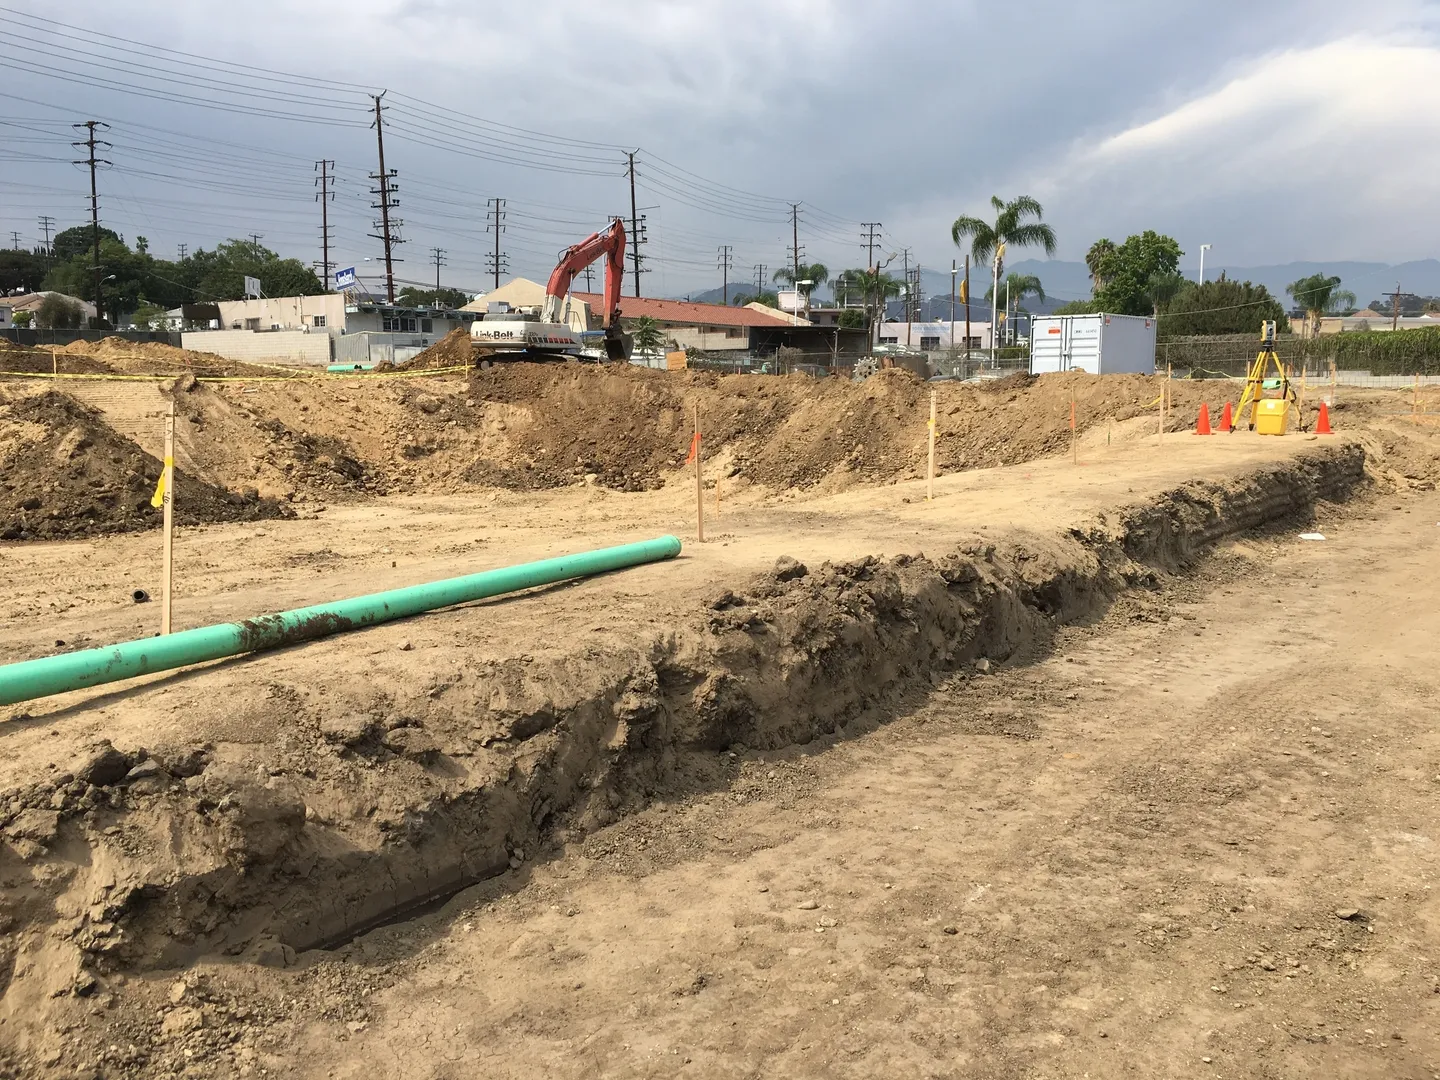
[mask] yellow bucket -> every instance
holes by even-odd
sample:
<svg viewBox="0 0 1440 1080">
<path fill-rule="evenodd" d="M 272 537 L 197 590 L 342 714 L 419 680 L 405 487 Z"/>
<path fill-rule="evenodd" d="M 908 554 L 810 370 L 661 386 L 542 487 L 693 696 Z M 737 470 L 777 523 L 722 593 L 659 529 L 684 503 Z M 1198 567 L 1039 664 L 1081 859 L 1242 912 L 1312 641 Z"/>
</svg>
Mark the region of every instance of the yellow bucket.
<svg viewBox="0 0 1440 1080">
<path fill-rule="evenodd" d="M 1286 434 L 1289 400 L 1279 398 L 1262 398 L 1256 402 L 1256 433 L 1263 435 L 1282 435 Z"/>
</svg>

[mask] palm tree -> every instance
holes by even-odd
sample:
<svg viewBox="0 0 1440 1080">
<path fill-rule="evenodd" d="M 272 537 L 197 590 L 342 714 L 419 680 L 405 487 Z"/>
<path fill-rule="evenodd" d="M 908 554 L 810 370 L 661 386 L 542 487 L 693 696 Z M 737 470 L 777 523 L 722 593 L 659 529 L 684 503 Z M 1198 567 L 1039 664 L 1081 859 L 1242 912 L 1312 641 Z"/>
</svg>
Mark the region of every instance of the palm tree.
<svg viewBox="0 0 1440 1080">
<path fill-rule="evenodd" d="M 992 314 L 991 333 L 993 354 L 998 313 L 997 304 L 1000 278 L 1005 250 L 1009 244 L 1018 247 L 1041 246 L 1048 256 L 1053 254 L 1057 246 L 1053 229 L 1043 222 L 1043 207 L 1031 196 L 1018 196 L 1008 203 L 992 195 L 991 204 L 996 216 L 993 223 L 975 217 L 961 216 L 952 223 L 952 240 L 958 248 L 964 239 L 969 238 L 971 255 L 978 264 L 992 262 Z"/>
<path fill-rule="evenodd" d="M 829 272 L 827 267 L 818 262 L 811 264 L 800 263 L 798 267 L 792 266 L 783 267 L 775 271 L 771 281 L 788 283 L 798 291 L 802 288 L 798 283 L 808 281 L 809 285 L 803 287 L 805 295 L 805 305 L 807 313 L 810 305 L 810 296 L 816 286 L 823 285 L 829 281 Z"/>
<path fill-rule="evenodd" d="M 733 297 L 731 302 L 733 306 L 746 306 L 752 303 L 759 303 L 770 308 L 778 308 L 778 294 L 772 291 L 764 291 L 754 294 L 743 293 Z"/>
<path fill-rule="evenodd" d="M 873 317 L 877 311 L 882 311 L 887 300 L 901 294 L 903 283 L 876 266 L 868 269 L 856 268 L 843 271 L 836 279 L 836 291 L 859 292 L 867 312 Z"/>
<path fill-rule="evenodd" d="M 1109 282 L 1104 273 L 1104 263 L 1117 250 L 1114 242 L 1106 238 L 1102 238 L 1094 243 L 1087 252 L 1085 260 L 1092 284 L 1092 297 Z"/>
<path fill-rule="evenodd" d="M 1154 316 L 1158 318 L 1161 308 L 1172 300 L 1189 281 L 1179 272 L 1156 272 L 1148 279 L 1146 291 L 1151 302 Z"/>
<path fill-rule="evenodd" d="M 642 316 L 635 319 L 631 324 L 631 330 L 634 346 L 640 349 L 649 350 L 661 347 L 664 341 L 663 332 L 654 318 L 647 316 Z"/>
<path fill-rule="evenodd" d="M 1039 300 L 1043 302 L 1046 298 L 1042 284 L 1039 278 L 1033 275 L 1026 275 L 1011 273 L 1000 284 L 1001 290 L 1012 302 L 1021 303 L 1026 296 L 1034 296 Z M 985 299 L 989 300 L 993 299 L 992 290 L 987 290 Z"/>
<path fill-rule="evenodd" d="M 1313 324 L 1313 336 L 1318 336 L 1322 315 L 1335 310 L 1353 308 L 1356 302 L 1354 293 L 1339 288 L 1342 279 L 1337 276 L 1326 276 L 1321 272 L 1292 282 L 1285 290 L 1305 312 L 1307 329 Z"/>
</svg>

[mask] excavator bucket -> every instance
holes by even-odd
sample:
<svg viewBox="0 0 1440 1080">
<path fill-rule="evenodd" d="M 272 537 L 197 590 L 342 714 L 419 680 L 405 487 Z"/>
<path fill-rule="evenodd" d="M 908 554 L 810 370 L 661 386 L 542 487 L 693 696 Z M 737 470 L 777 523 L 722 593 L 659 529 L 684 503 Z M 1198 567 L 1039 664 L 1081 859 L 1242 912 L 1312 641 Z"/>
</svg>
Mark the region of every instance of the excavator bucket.
<svg viewBox="0 0 1440 1080">
<path fill-rule="evenodd" d="M 629 362 L 633 351 L 633 337 L 619 329 L 617 325 L 606 329 L 604 342 L 608 360 L 616 362 Z"/>
</svg>

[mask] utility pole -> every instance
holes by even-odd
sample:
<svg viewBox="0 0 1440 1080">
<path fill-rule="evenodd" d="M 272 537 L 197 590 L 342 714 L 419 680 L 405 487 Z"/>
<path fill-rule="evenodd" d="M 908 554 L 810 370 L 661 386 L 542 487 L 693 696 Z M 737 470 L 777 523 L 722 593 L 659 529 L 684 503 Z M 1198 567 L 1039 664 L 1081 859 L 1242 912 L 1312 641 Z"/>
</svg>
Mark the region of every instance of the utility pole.
<svg viewBox="0 0 1440 1080">
<path fill-rule="evenodd" d="M 495 237 L 494 252 L 486 256 L 493 276 L 494 288 L 499 289 L 501 273 L 509 272 L 505 254 L 501 250 L 500 235 L 506 229 L 503 223 L 506 215 L 504 208 L 506 200 L 499 197 L 487 199 L 487 230 L 493 230 Z"/>
<path fill-rule="evenodd" d="M 801 249 L 798 243 L 798 220 L 800 203 L 791 203 L 792 231 L 792 271 L 794 276 L 792 282 L 797 292 L 797 307 L 799 290 Z"/>
<path fill-rule="evenodd" d="M 767 267 L 763 264 L 757 264 L 754 268 L 756 275 L 756 293 L 757 297 L 764 293 L 765 274 Z"/>
<path fill-rule="evenodd" d="M 112 144 L 96 138 L 96 131 L 100 128 L 108 130 L 109 125 L 92 120 L 71 125 L 76 129 L 85 128 L 87 133 L 86 139 L 72 143 L 76 148 L 85 147 L 88 152 L 87 158 L 73 163 L 88 165 L 90 174 L 92 221 L 94 296 L 97 322 L 103 318 L 102 281 L 102 269 L 100 259 L 100 237 L 98 215 L 98 193 L 96 177 L 97 167 L 101 165 L 111 165 L 109 161 L 97 157 L 97 148 L 110 149 Z"/>
<path fill-rule="evenodd" d="M 16 251 L 20 250 L 20 235 L 18 231 L 12 231 L 11 235 L 13 247 Z"/>
<path fill-rule="evenodd" d="M 586 266 L 583 272 L 586 284 L 585 288 L 587 293 L 593 293 L 593 266 Z"/>
<path fill-rule="evenodd" d="M 179 243 L 177 246 L 177 253 L 178 261 L 183 262 L 188 256 L 188 245 L 184 243 Z"/>
<path fill-rule="evenodd" d="M 638 299 L 641 295 L 640 277 L 641 271 L 641 257 L 639 253 L 639 247 L 643 240 L 640 228 L 636 195 L 636 185 L 635 152 L 629 152 L 628 157 L 628 165 L 627 172 L 629 180 L 631 205 L 632 206 L 630 244 L 630 256 L 633 262 L 634 296 Z"/>
<path fill-rule="evenodd" d="M 965 321 L 966 325 L 965 334 L 965 360 L 969 361 L 969 343 L 971 335 L 970 304 L 970 292 L 969 288 L 970 272 L 970 264 L 969 257 L 967 253 L 964 264 L 964 277 L 963 296 L 965 307 Z"/>
<path fill-rule="evenodd" d="M 437 247 L 431 249 L 436 271 L 435 286 L 437 295 L 441 288 L 441 283 L 440 272 L 442 265 L 446 265 L 444 259 L 447 250 Z M 437 306 L 438 304 L 438 294 L 437 296 Z"/>
<path fill-rule="evenodd" d="M 1392 332 L 1398 328 L 1398 320 L 1400 316 L 1401 304 L 1401 287 L 1398 281 L 1394 293 L 1390 294 L 1392 299 Z"/>
<path fill-rule="evenodd" d="M 718 266 L 722 271 L 722 304 L 728 307 L 728 275 L 732 265 L 732 245 L 721 245 L 718 249 L 719 253 Z"/>
<path fill-rule="evenodd" d="M 866 231 L 867 258 L 866 263 L 867 269 L 873 269 L 875 264 L 874 253 L 877 237 L 883 223 L 876 222 L 866 222 L 862 224 Z"/>
<path fill-rule="evenodd" d="M 264 238 L 263 234 L 253 234 L 249 234 L 253 246 L 258 249 L 260 245 L 260 241 Z"/>
<path fill-rule="evenodd" d="M 47 254 L 53 254 L 53 250 L 51 244 L 51 232 L 55 223 L 55 219 L 51 216 L 47 215 L 43 215 L 38 218 L 38 223 L 44 235 L 44 243 Z"/>
<path fill-rule="evenodd" d="M 387 303 L 394 304 L 395 298 L 393 263 L 399 261 L 393 257 L 393 245 L 404 242 L 393 234 L 404 223 L 399 219 L 391 219 L 390 210 L 400 204 L 393 196 L 398 187 L 393 181 L 397 174 L 395 169 L 386 170 L 383 146 L 383 115 L 382 100 L 387 90 L 378 95 L 373 95 L 375 118 L 374 125 L 377 133 L 378 173 L 369 175 L 371 179 L 378 181 L 379 187 L 370 192 L 379 196 L 379 203 L 372 204 L 372 208 L 381 210 L 381 219 L 373 224 L 382 231 L 378 234 L 368 234 L 383 241 L 386 270 Z"/>
<path fill-rule="evenodd" d="M 910 332 L 911 317 L 910 296 L 910 280 L 909 259 L 910 249 L 905 247 L 902 251 L 903 276 L 905 283 L 905 313 L 907 329 L 906 338 L 906 345 L 909 346 L 911 341 Z"/>
<path fill-rule="evenodd" d="M 331 264 L 329 253 L 330 230 L 328 224 L 328 203 L 336 198 L 330 186 L 334 178 L 333 169 L 335 164 L 333 160 L 322 159 L 316 163 L 315 168 L 321 174 L 313 181 L 320 189 L 315 195 L 316 200 L 320 203 L 322 211 L 322 260 L 321 264 L 322 274 L 321 279 L 325 292 L 331 291 Z"/>
</svg>

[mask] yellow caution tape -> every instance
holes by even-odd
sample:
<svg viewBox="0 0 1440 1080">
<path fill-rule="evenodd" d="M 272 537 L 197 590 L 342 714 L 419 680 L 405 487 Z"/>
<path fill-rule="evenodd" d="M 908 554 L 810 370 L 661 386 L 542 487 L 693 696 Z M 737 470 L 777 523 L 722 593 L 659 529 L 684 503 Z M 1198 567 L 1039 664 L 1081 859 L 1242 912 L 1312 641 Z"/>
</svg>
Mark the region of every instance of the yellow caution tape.
<svg viewBox="0 0 1440 1080">
<path fill-rule="evenodd" d="M 174 462 L 172 457 L 166 457 L 164 461 L 162 470 L 154 493 L 151 500 L 151 506 L 155 508 L 163 507 L 167 491 L 166 479 L 173 467 Z"/>
</svg>

